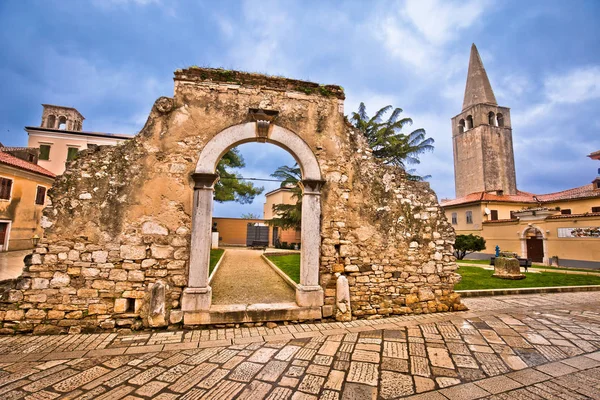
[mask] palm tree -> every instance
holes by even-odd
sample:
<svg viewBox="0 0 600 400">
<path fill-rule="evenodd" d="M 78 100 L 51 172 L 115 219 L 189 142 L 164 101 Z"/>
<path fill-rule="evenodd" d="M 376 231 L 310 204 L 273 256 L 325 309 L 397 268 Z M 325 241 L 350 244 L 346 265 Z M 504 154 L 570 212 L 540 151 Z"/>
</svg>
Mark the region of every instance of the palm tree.
<svg viewBox="0 0 600 400">
<path fill-rule="evenodd" d="M 280 187 L 290 189 L 292 193 L 292 199 L 296 199 L 296 204 L 277 204 L 273 205 L 273 210 L 275 217 L 269 221 L 269 225 L 277 226 L 283 229 L 299 229 L 301 225 L 302 205 L 302 190 L 298 183 L 301 179 L 301 170 L 296 163 L 293 167 L 285 166 L 278 167 L 271 176 L 281 179 L 281 183 Z"/>
<path fill-rule="evenodd" d="M 363 133 L 375 157 L 382 159 L 385 164 L 396 165 L 406 170 L 408 164 L 420 164 L 419 155 L 434 149 L 434 139 L 426 137 L 425 129 L 418 129 L 408 134 L 403 133 L 402 129 L 413 124 L 413 120 L 409 118 L 400 118 L 402 108 L 395 108 L 387 120 L 383 120 L 384 114 L 393 109 L 391 105 L 383 107 L 370 119 L 367 114 L 365 105 L 361 101 L 358 112 L 353 112 L 350 120 L 354 126 Z M 408 177 L 419 178 L 417 175 L 411 174 L 411 170 Z"/>
</svg>

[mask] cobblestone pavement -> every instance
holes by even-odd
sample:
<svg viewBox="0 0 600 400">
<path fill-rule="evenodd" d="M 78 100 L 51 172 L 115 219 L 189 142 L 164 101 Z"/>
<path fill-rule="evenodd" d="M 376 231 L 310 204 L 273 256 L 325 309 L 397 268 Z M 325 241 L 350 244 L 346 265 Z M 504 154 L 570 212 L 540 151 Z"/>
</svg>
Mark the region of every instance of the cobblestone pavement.
<svg viewBox="0 0 600 400">
<path fill-rule="evenodd" d="M 394 398 L 445 399 L 600 399 L 600 292 L 470 298 L 465 301 L 472 311 L 343 323 L 293 324 L 272 329 L 251 328 L 140 333 L 126 335 L 100 334 L 49 336 L 0 336 L 0 394 L 3 399 L 199 399 L 390 399 Z"/>
</svg>

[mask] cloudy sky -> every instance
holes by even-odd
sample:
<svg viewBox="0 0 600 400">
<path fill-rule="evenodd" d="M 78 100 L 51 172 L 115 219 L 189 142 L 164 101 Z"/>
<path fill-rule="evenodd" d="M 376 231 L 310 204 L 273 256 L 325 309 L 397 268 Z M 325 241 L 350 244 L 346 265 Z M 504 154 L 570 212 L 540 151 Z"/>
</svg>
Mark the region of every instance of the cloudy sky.
<svg viewBox="0 0 600 400">
<path fill-rule="evenodd" d="M 356 110 L 362 100 L 371 113 L 388 104 L 401 108 L 436 141 L 436 152 L 423 156 L 417 172 L 432 175 L 430 182 L 440 198 L 454 198 L 454 186 L 450 118 L 461 111 L 470 46 L 473 41 L 478 47 L 500 105 L 511 107 L 518 187 L 522 190 L 543 194 L 591 183 L 600 165 L 584 156 L 600 148 L 600 11 L 599 1 L 507 0 L 312 1 L 72 0 L 50 1 L 0 1 L 0 107 L 1 111 L 0 140 L 4 145 L 23 146 L 28 142 L 23 126 L 40 124 L 42 102 L 76 107 L 86 118 L 84 130 L 134 134 L 141 129 L 156 98 L 173 93 L 172 72 L 176 69 L 194 65 L 243 70 L 342 85 L 347 92 L 346 113 Z M 247 177 L 267 177 L 277 166 L 291 163 L 291 156 L 273 146 L 250 144 L 241 147 L 247 166 L 241 173 Z M 250 212 L 262 215 L 262 197 L 249 206 L 216 205 L 215 215 L 236 216 Z M 275 187 L 265 184 L 267 191 Z"/>
</svg>

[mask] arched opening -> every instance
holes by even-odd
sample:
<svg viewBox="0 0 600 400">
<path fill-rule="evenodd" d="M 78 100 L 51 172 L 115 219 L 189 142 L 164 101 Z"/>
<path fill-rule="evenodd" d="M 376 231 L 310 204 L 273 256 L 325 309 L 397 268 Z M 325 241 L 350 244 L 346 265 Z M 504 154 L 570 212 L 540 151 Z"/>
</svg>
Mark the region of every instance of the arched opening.
<svg viewBox="0 0 600 400">
<path fill-rule="evenodd" d="M 543 263 L 547 264 L 548 258 L 547 253 L 546 238 L 542 230 L 534 226 L 529 226 L 523 230 L 521 237 L 522 257 L 531 259 L 534 262 Z"/>
<path fill-rule="evenodd" d="M 61 130 L 66 130 L 66 128 L 67 120 L 65 116 L 60 116 L 58 122 L 58 129 Z"/>
<path fill-rule="evenodd" d="M 194 198 L 192 222 L 192 234 L 190 252 L 188 285 L 182 296 L 182 311 L 187 312 L 209 312 L 212 301 L 212 290 L 209 284 L 209 265 L 211 244 L 212 218 L 212 206 L 214 186 L 219 176 L 215 173 L 219 160 L 232 148 L 243 143 L 254 142 L 272 143 L 288 151 L 296 161 L 301 170 L 302 198 L 301 255 L 300 282 L 296 289 L 296 304 L 301 307 L 319 307 L 323 305 L 323 291 L 319 283 L 320 237 L 321 206 L 320 195 L 323 182 L 318 162 L 310 147 L 295 133 L 276 125 L 259 126 L 259 122 L 250 122 L 228 128 L 214 136 L 204 147 L 200 153 L 193 178 L 194 182 Z"/>
<path fill-rule="evenodd" d="M 459 133 L 465 132 L 465 120 L 463 119 L 461 119 L 458 124 Z"/>
<path fill-rule="evenodd" d="M 53 115 L 49 115 L 46 122 L 46 127 L 54 130 L 56 122 L 56 117 Z"/>
<path fill-rule="evenodd" d="M 504 118 L 502 113 L 498 113 L 496 116 L 497 120 L 497 126 L 502 127 L 504 127 Z"/>
<path fill-rule="evenodd" d="M 496 120 L 496 116 L 494 112 L 490 111 L 488 115 L 488 122 L 490 126 L 497 126 Z"/>
<path fill-rule="evenodd" d="M 466 119 L 466 129 L 468 130 L 473 128 L 473 117 L 470 115 L 468 115 Z"/>
</svg>

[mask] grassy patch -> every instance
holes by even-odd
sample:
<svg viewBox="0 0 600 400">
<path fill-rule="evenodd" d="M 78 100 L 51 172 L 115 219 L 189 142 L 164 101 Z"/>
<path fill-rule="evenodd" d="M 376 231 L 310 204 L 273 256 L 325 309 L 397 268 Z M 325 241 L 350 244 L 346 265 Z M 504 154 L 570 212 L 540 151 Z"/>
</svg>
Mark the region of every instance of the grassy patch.
<svg viewBox="0 0 600 400">
<path fill-rule="evenodd" d="M 209 276 L 213 271 L 216 265 L 221 258 L 225 250 L 221 249 L 211 249 L 210 255 Z"/>
<path fill-rule="evenodd" d="M 582 275 L 574 275 L 548 272 L 534 273 L 525 273 L 526 278 L 521 280 L 506 280 L 492 277 L 493 270 L 487 270 L 477 267 L 461 266 L 457 271 L 462 277 L 461 282 L 455 286 L 455 290 L 472 290 L 493 289 L 516 288 L 544 287 L 567 286 L 596 285 L 600 285 L 600 276 Z"/>
<path fill-rule="evenodd" d="M 268 256 L 269 259 L 296 283 L 299 283 L 300 277 L 300 254 L 291 254 L 287 255 L 280 255 Z"/>
<path fill-rule="evenodd" d="M 594 272 L 600 272 L 600 270 L 596 270 L 589 268 L 588 269 L 582 268 L 559 267 L 551 266 L 543 265 L 545 264 L 532 263 L 531 268 L 539 268 L 550 269 L 560 271 L 571 271 Z M 489 264 L 489 260 L 455 260 L 459 265 L 464 264 L 473 264 L 490 266 Z"/>
</svg>

